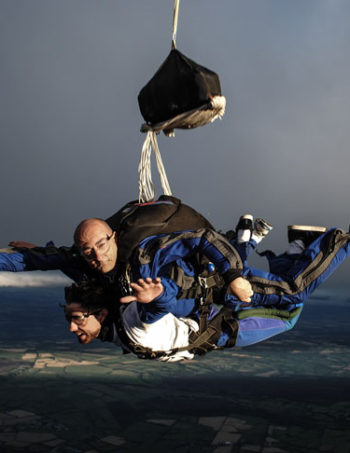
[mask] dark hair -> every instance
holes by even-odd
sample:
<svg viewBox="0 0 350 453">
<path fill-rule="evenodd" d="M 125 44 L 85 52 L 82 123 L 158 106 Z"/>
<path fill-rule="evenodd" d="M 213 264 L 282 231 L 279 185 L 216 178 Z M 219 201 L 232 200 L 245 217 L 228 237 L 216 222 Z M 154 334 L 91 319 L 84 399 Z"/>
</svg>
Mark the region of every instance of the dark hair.
<svg viewBox="0 0 350 453">
<path fill-rule="evenodd" d="M 78 284 L 76 283 L 68 287 L 65 287 L 65 296 L 66 304 L 68 305 L 72 303 L 79 303 L 85 310 L 92 311 L 104 308 L 108 308 L 112 305 L 113 301 L 112 295 L 101 286 L 93 282 L 83 282 Z"/>
</svg>

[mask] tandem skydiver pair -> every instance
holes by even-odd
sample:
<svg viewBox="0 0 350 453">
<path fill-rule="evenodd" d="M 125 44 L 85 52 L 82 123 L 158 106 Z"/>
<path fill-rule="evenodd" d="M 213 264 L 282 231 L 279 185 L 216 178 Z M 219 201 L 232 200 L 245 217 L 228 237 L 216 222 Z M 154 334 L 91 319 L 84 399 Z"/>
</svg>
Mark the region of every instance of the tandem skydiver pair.
<svg viewBox="0 0 350 453">
<path fill-rule="evenodd" d="M 270 274 L 245 266 L 245 260 L 249 251 L 255 247 L 254 234 L 248 240 L 240 240 L 240 234 L 234 235 L 229 241 L 204 222 L 204 228 L 176 231 L 183 221 L 171 226 L 165 222 L 156 222 L 155 209 L 171 209 L 178 213 L 179 200 L 170 198 L 145 205 L 153 209 L 146 237 L 131 251 L 121 243 L 121 239 L 130 240 L 130 222 L 124 232 L 119 223 L 114 231 L 109 224 L 100 219 L 88 219 L 79 225 L 75 233 L 75 247 L 40 247 L 16 249 L 10 255 L 0 254 L 2 270 L 60 269 L 76 281 L 79 285 L 68 291 L 67 317 L 74 303 L 84 301 L 85 308 L 91 305 L 96 298 L 95 292 L 101 295 L 97 311 L 86 310 L 73 316 L 71 327 L 80 316 L 79 328 L 75 330 L 81 343 L 89 343 L 93 338 L 114 339 L 116 330 L 135 333 L 135 321 L 142 338 L 147 331 L 147 338 L 154 337 L 157 344 L 145 345 L 158 355 L 171 358 L 173 354 L 163 355 L 162 341 L 168 337 L 160 335 L 164 322 L 170 323 L 172 330 L 184 332 L 191 325 L 191 340 L 196 346 L 181 345 L 187 349 L 181 355 L 192 356 L 193 352 L 201 353 L 229 345 L 247 345 L 289 329 L 294 325 L 300 314 L 303 303 L 309 295 L 339 263 L 342 250 L 346 252 L 348 234 L 333 228 L 334 237 L 344 236 L 343 245 L 332 254 L 332 245 L 317 240 L 298 255 L 269 256 L 270 263 L 280 262 L 285 268 L 284 272 Z M 138 292 L 149 291 L 150 287 L 162 290 L 147 305 L 140 300 L 131 303 L 120 313 L 120 301 L 129 303 L 130 289 L 134 290 L 133 299 L 139 297 Z M 135 203 L 120 210 L 124 221 L 131 218 L 135 210 Z M 225 308 L 218 315 L 211 304 L 202 304 L 204 300 L 222 304 Z M 202 276 L 208 263 L 215 268 L 214 275 Z M 130 282 L 141 280 L 144 287 L 140 291 Z M 88 332 L 90 323 L 94 320 L 96 329 L 93 336 Z M 134 338 L 131 343 L 143 347 L 143 341 Z M 133 236 L 134 243 L 141 236 L 137 233 Z M 191 226 L 201 226 L 197 219 Z M 155 336 L 150 333 L 155 329 L 160 332 Z M 329 259 L 319 259 L 325 253 Z M 208 281 L 212 282 L 210 289 L 206 288 Z M 128 349 L 125 338 L 124 334 L 124 349 Z M 150 236 L 153 228 L 157 234 Z M 169 350 L 179 347 L 175 344 Z M 175 339 L 181 337 L 176 332 Z"/>
<path fill-rule="evenodd" d="M 304 303 L 314 290 L 326 280 L 349 255 L 349 234 L 338 228 L 332 228 L 324 233 L 325 228 L 305 229 L 297 227 L 290 230 L 290 236 L 299 237 L 289 243 L 292 252 L 298 247 L 304 249 L 300 253 L 284 253 L 273 258 L 283 263 L 284 271 L 279 274 L 274 274 L 249 267 L 242 256 L 244 264 L 243 273 L 251 283 L 254 290 L 250 303 L 241 303 L 233 295 L 216 292 L 213 302 L 222 304 L 221 311 L 211 306 L 207 327 L 200 334 L 200 307 L 196 304 L 200 299 L 180 299 L 178 293 L 171 298 L 169 288 L 149 303 L 145 303 L 149 294 L 153 297 L 154 287 L 162 290 L 163 277 L 146 276 L 133 285 L 134 293 L 132 303 L 126 296 L 123 301 L 129 304 L 125 306 L 117 306 L 114 301 L 108 298 L 101 288 L 92 285 L 74 286 L 67 291 L 66 317 L 70 324 L 71 331 L 86 344 L 97 338 L 103 341 L 110 341 L 142 358 L 166 361 L 175 361 L 193 358 L 195 354 L 200 354 L 222 348 L 248 346 L 289 330 L 295 325 L 301 314 Z M 158 268 L 151 263 L 162 263 L 162 255 L 169 253 L 170 249 L 155 246 L 154 239 L 150 238 L 141 243 L 139 256 L 143 259 L 134 265 L 141 276 L 148 265 L 152 272 L 163 272 L 162 266 Z M 250 247 L 253 248 L 257 245 L 250 239 Z M 153 252 L 153 256 L 143 253 L 148 250 Z M 148 317 L 145 322 L 145 316 L 148 312 Z"/>
</svg>

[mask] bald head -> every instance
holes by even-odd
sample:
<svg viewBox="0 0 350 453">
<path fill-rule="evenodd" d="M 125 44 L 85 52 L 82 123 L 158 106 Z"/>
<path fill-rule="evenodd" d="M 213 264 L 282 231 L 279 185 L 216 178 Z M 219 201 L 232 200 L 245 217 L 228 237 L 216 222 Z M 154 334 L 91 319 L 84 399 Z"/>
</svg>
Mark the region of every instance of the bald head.
<svg viewBox="0 0 350 453">
<path fill-rule="evenodd" d="M 103 219 L 95 218 L 90 218 L 82 220 L 76 228 L 74 234 L 74 242 L 78 247 L 81 240 L 82 242 L 84 237 L 92 232 L 90 231 L 95 231 L 100 230 L 106 232 L 109 236 L 113 231 L 107 223 Z"/>
<path fill-rule="evenodd" d="M 74 233 L 74 241 L 84 259 L 88 262 L 89 266 L 103 273 L 109 272 L 115 267 L 117 258 L 117 248 L 115 232 L 110 227 L 104 220 L 96 218 L 90 218 L 82 221 L 77 227 Z"/>
</svg>

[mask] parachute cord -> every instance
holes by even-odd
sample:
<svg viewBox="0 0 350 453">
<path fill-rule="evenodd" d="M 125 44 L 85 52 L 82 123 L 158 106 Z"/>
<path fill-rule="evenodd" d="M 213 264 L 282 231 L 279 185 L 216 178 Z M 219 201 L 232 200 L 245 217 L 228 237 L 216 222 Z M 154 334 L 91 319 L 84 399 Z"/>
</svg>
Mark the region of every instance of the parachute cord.
<svg viewBox="0 0 350 453">
<path fill-rule="evenodd" d="M 180 0 L 175 0 L 174 3 L 173 21 L 172 34 L 172 40 L 171 47 L 172 49 L 176 49 L 176 38 L 177 30 L 178 18 L 179 6 Z"/>
<path fill-rule="evenodd" d="M 151 161 L 151 153 L 153 148 L 160 178 L 162 188 L 165 195 L 172 195 L 158 146 L 156 135 L 155 131 L 148 131 L 142 149 L 138 170 L 139 174 L 139 202 L 145 202 L 154 200 L 155 194 L 155 187 L 152 180 Z"/>
<path fill-rule="evenodd" d="M 139 187 L 139 202 L 144 202 L 149 201 L 154 199 L 154 185 L 152 180 L 151 165 L 151 160 L 150 158 L 152 149 L 151 144 L 151 132 L 148 132 L 142 148 L 139 165 L 138 167 L 139 179 L 138 183 Z"/>
<path fill-rule="evenodd" d="M 157 165 L 158 171 L 160 178 L 162 188 L 165 195 L 172 195 L 172 194 L 169 183 L 167 177 L 165 169 L 159 149 L 155 132 L 153 132 L 152 135 L 152 143 L 155 156 Z"/>
</svg>

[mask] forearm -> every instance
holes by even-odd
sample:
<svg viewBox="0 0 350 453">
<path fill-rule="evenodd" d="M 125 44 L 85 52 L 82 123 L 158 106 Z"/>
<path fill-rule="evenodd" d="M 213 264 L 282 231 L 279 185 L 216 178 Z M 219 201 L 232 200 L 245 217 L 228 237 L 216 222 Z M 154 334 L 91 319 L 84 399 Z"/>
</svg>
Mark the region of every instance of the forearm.
<svg viewBox="0 0 350 453">
<path fill-rule="evenodd" d="M 70 248 L 42 247 L 36 247 L 34 248 L 10 249 L 6 252 L 0 253 L 0 270 L 3 271 L 20 272 L 38 270 L 65 270 L 71 268 L 73 264 L 72 254 L 70 252 Z"/>
<path fill-rule="evenodd" d="M 8 251 L 0 253 L 0 271 L 17 272 L 21 272 L 26 270 L 25 258 L 22 253 L 14 251 L 15 250 L 8 249 Z"/>
</svg>

